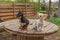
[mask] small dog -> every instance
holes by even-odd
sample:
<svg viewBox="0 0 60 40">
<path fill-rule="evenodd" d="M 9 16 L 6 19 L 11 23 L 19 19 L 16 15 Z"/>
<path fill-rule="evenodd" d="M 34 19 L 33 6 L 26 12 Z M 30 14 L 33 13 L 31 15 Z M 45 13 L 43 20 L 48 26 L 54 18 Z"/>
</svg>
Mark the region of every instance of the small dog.
<svg viewBox="0 0 60 40">
<path fill-rule="evenodd" d="M 22 11 L 19 11 L 19 13 L 17 15 L 18 18 L 20 23 L 20 29 L 27 30 L 27 27 L 29 23 L 29 20 L 24 16 Z"/>
<path fill-rule="evenodd" d="M 32 29 L 39 31 L 43 31 L 43 28 L 42 30 L 44 23 L 43 25 L 44 22 L 43 21 L 47 18 L 47 14 L 39 13 L 38 14 L 39 19 L 37 20 L 35 20 L 37 21 L 33 23 L 34 28 Z"/>
</svg>

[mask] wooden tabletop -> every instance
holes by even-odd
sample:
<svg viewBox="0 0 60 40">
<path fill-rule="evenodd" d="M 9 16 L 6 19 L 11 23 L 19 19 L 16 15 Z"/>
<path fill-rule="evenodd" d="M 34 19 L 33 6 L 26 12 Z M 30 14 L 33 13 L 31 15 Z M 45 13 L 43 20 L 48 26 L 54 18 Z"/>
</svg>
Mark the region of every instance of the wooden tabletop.
<svg viewBox="0 0 60 40">
<path fill-rule="evenodd" d="M 44 21 L 44 25 L 42 26 L 44 26 L 43 31 L 39 32 L 35 31 L 27 31 L 29 32 L 25 31 L 21 31 L 19 28 L 19 20 L 17 19 L 12 19 L 14 20 L 7 21 L 0 23 L 0 27 L 4 25 L 4 26 L 7 30 L 11 30 L 10 31 L 19 33 L 23 34 L 27 33 L 25 34 L 34 34 L 32 35 L 36 34 L 35 35 L 39 34 L 39 35 L 43 34 L 47 35 L 53 33 L 55 33 L 58 29 L 57 25 L 54 24 L 50 22 Z M 31 24 L 33 24 L 36 20 L 37 19 L 32 20 L 34 19 L 29 19 L 30 23 L 29 24 L 28 28 L 29 27 L 32 28 L 33 26 L 34 25 L 30 25 Z"/>
</svg>

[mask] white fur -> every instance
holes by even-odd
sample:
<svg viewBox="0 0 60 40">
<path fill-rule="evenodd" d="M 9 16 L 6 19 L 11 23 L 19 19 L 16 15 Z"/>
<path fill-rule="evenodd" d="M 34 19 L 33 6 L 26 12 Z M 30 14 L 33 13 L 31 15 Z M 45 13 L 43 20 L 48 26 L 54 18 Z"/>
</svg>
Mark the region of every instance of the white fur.
<svg viewBox="0 0 60 40">
<path fill-rule="evenodd" d="M 37 27 L 37 31 L 43 31 L 43 27 L 44 28 L 43 26 L 44 22 L 43 22 L 45 18 L 46 20 L 47 14 L 39 13 L 38 13 L 39 19 L 37 20 L 36 21 L 33 25 L 35 26 L 33 27 Z M 40 26 L 38 26 L 39 24 Z M 41 17 L 40 18 L 40 16 L 41 16 Z M 42 21 L 41 22 L 41 20 L 42 20 Z M 42 24 L 43 25 L 41 25 L 41 24 Z"/>
</svg>

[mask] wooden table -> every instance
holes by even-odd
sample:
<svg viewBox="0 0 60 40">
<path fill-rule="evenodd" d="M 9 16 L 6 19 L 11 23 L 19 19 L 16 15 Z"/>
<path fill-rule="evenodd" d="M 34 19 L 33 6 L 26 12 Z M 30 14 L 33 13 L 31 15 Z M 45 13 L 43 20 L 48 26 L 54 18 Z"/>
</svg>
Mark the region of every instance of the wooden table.
<svg viewBox="0 0 60 40">
<path fill-rule="evenodd" d="M 55 33 L 58 29 L 58 28 L 55 24 L 48 22 L 44 21 L 44 25 L 42 26 L 44 26 L 43 31 L 39 32 L 35 31 L 27 31 L 29 32 L 21 30 L 19 28 L 19 20 L 17 19 L 13 19 L 15 20 L 12 20 L 0 23 L 0 26 L 4 25 L 6 30 L 10 32 L 12 34 L 18 35 L 16 37 L 16 39 L 13 38 L 13 40 L 40 40 L 44 40 L 44 36 L 45 36 Z M 36 21 L 36 19 L 32 20 L 34 19 L 29 19 L 30 22 L 28 27 L 32 28 L 33 26 L 34 25 L 29 25 L 32 23 Z"/>
</svg>

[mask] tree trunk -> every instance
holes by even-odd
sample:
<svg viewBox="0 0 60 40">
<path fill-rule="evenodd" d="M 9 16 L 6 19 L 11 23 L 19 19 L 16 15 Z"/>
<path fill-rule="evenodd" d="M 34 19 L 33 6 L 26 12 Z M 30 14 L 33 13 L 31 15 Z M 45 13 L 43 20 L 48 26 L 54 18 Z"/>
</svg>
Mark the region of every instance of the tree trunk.
<svg viewBox="0 0 60 40">
<path fill-rule="evenodd" d="M 38 0 L 39 6 L 40 8 L 40 0 Z"/>
<path fill-rule="evenodd" d="M 50 18 L 51 10 L 51 0 L 49 0 L 49 4 L 48 11 L 48 20 Z"/>
<path fill-rule="evenodd" d="M 60 17 L 60 0 L 59 0 L 58 7 L 58 17 Z"/>
</svg>

